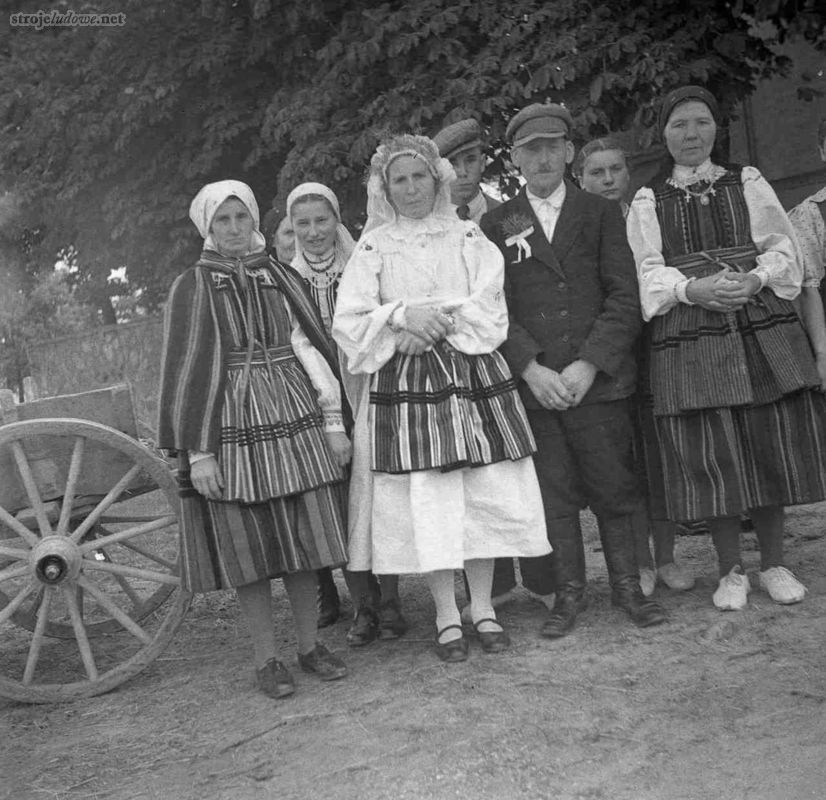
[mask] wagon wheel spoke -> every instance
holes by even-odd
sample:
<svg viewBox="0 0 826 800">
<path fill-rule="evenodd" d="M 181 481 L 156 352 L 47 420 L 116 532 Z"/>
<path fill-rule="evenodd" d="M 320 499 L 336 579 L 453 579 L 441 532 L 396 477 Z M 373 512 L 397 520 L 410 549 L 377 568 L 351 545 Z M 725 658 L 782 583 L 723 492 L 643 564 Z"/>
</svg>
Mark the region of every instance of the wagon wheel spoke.
<svg viewBox="0 0 826 800">
<path fill-rule="evenodd" d="M 22 539 L 32 547 L 36 546 L 40 540 L 38 536 L 24 525 L 7 511 L 4 507 L 0 505 L 0 521 L 14 531 Z"/>
<path fill-rule="evenodd" d="M 90 513 L 71 535 L 72 541 L 79 542 L 91 529 L 99 520 L 102 515 L 112 504 L 118 500 L 123 491 L 138 474 L 141 470 L 141 464 L 136 464 L 127 471 L 127 472 Z"/>
<path fill-rule="evenodd" d="M 44 634 L 48 618 L 48 614 L 51 601 L 53 595 L 53 591 L 45 591 L 37 613 L 37 619 L 30 646 L 24 671 L 23 682 L 26 685 L 30 684 L 33 678 L 43 642 Z"/>
<path fill-rule="evenodd" d="M 78 647 L 88 678 L 93 681 L 98 679 L 98 673 L 89 641 L 77 603 L 77 599 L 72 586 L 64 586 L 62 590 L 70 615 Z"/>
<path fill-rule="evenodd" d="M 78 435 L 75 439 L 61 510 L 56 532 L 59 535 L 67 535 L 69 523 L 82 462 L 85 445 L 85 438 Z"/>
<path fill-rule="evenodd" d="M 11 443 L 13 454 L 31 506 L 34 511 L 40 532 L 43 537 L 51 535 L 53 531 L 47 517 L 45 506 L 41 498 L 29 463 L 20 441 L 16 440 Z"/>
<path fill-rule="evenodd" d="M 171 571 L 174 571 L 178 568 L 176 564 L 165 559 L 150 551 L 138 546 L 131 542 L 127 541 L 120 542 L 120 544 L 136 553 L 165 567 Z"/>
<path fill-rule="evenodd" d="M 114 578 L 123 591 L 127 596 L 135 609 L 139 609 L 142 603 L 141 599 L 123 575 L 115 574 Z M 96 548 L 101 552 L 108 563 L 115 563 L 107 552 L 103 547 Z"/>
<path fill-rule="evenodd" d="M 27 560 L 29 556 L 29 551 L 22 550 L 2 545 L 0 545 L 0 556 L 16 561 Z"/>
<path fill-rule="evenodd" d="M 120 542 L 176 524 L 177 520 L 175 516 L 171 515 L 156 518 L 143 524 L 121 531 L 91 540 L 81 545 L 80 550 L 85 554 L 91 551 L 99 550 L 103 547 Z"/>
<path fill-rule="evenodd" d="M 22 588 L 0 612 L 0 625 L 8 621 L 18 608 L 19 608 L 34 589 L 34 585 L 30 583 L 26 586 Z"/>
<path fill-rule="evenodd" d="M 19 563 L 6 568 L 0 571 L 0 583 L 7 580 L 21 577 L 31 570 L 28 563 Z"/>
<path fill-rule="evenodd" d="M 99 590 L 93 583 L 83 576 L 79 576 L 78 581 L 79 585 L 83 587 L 88 594 L 91 595 L 101 608 L 109 613 L 127 630 L 138 639 L 145 644 L 151 643 L 152 637 L 137 624 L 104 593 Z"/>
<path fill-rule="evenodd" d="M 177 576 L 125 565 L 117 564 L 105 561 L 97 561 L 90 559 L 84 559 L 83 563 L 84 567 L 84 571 L 93 570 L 98 570 L 128 577 L 133 577 L 162 584 L 176 585 L 180 585 L 180 580 Z"/>
</svg>

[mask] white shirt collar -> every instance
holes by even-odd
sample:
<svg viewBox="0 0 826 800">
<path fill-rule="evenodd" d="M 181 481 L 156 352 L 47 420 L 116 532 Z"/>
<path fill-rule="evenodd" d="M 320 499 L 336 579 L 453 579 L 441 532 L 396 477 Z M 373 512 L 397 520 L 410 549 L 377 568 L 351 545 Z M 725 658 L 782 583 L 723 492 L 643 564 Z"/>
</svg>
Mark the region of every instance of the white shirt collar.
<svg viewBox="0 0 826 800">
<path fill-rule="evenodd" d="M 481 191 L 481 190 L 468 202 L 469 218 L 478 223 L 478 222 L 487 210 L 487 204 Z"/>
<path fill-rule="evenodd" d="M 533 207 L 537 207 L 546 202 L 551 204 L 555 210 L 559 210 L 564 201 L 566 194 L 566 187 L 564 179 L 557 188 L 546 198 L 540 198 L 533 193 L 526 187 L 527 198 Z"/>
</svg>

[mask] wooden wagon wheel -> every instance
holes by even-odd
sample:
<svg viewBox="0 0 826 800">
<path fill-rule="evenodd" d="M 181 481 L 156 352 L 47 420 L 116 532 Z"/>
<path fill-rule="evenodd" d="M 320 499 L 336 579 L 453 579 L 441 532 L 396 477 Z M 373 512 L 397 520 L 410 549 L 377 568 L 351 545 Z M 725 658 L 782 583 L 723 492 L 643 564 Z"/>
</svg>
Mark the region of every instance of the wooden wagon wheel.
<svg viewBox="0 0 826 800">
<path fill-rule="evenodd" d="M 176 585 L 160 584 L 148 595 L 138 596 L 131 591 L 127 578 L 121 578 L 122 588 L 131 605 L 124 608 L 129 617 L 137 623 L 154 613 L 170 596 L 175 590 Z M 31 601 L 23 603 L 11 616 L 13 622 L 33 632 L 36 628 L 39 609 L 45 597 L 45 587 L 39 587 L 38 591 L 31 595 Z M 118 632 L 123 629 L 120 623 L 114 618 L 86 621 L 86 633 L 89 638 Z M 72 623 L 49 620 L 46 624 L 44 630 L 45 635 L 50 637 L 72 639 L 76 636 Z M 107 528 L 102 522 L 113 522 L 111 518 L 104 516 L 101 523 L 96 524 L 92 528 L 83 538 L 83 543 L 105 538 L 116 532 L 111 526 Z M 154 517 L 137 515 L 128 519 L 119 517 L 114 520 L 120 523 L 130 522 L 134 524 L 142 522 L 151 522 Z M 0 590 L 0 612 L 8 604 L 9 598 Z M 106 554 L 106 549 L 97 550 L 104 560 L 112 561 Z M 175 565 L 163 559 L 160 563 L 173 570 Z M 139 545 L 132 545 L 132 550 Z M 160 557 L 156 554 L 155 561 Z"/>
<path fill-rule="evenodd" d="M 33 522 L 30 526 L 17 509 L 0 508 L 0 520 L 5 532 L 0 548 L 0 696 L 27 702 L 55 702 L 102 694 L 134 676 L 159 655 L 172 638 L 190 603 L 190 594 L 182 590 L 177 572 L 178 550 L 177 489 L 168 465 L 133 438 L 98 423 L 68 419 L 39 419 L 0 426 L 0 455 L 11 453 L 17 480 L 24 486 Z M 65 469 L 52 472 L 61 476 L 58 499 L 46 502 L 37 463 L 30 453 L 56 447 L 66 452 Z M 90 473 L 100 473 L 101 463 L 111 467 L 107 486 L 89 492 Z M 62 636 L 71 630 L 71 638 L 51 638 L 49 632 Z M 14 624 L 22 616 L 25 625 Z"/>
</svg>

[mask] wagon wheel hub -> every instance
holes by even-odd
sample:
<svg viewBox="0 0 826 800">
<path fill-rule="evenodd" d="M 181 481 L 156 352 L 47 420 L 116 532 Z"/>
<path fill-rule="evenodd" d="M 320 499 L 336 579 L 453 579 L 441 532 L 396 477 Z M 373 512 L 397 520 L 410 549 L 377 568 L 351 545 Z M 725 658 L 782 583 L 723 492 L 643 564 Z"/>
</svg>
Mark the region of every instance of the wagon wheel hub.
<svg viewBox="0 0 826 800">
<path fill-rule="evenodd" d="M 78 545 L 65 536 L 46 536 L 32 549 L 30 561 L 36 580 L 48 586 L 53 586 L 76 579 L 80 572 L 82 560 L 82 555 Z"/>
</svg>

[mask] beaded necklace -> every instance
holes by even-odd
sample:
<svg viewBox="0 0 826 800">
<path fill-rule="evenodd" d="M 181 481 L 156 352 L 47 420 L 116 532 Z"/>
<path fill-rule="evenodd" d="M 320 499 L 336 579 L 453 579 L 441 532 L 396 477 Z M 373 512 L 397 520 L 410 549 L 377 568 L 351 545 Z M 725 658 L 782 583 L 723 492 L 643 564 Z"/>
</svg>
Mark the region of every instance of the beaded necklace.
<svg viewBox="0 0 826 800">
<path fill-rule="evenodd" d="M 303 253 L 304 259 L 310 270 L 306 277 L 309 282 L 317 289 L 326 289 L 339 280 L 341 269 L 334 269 L 336 261 L 336 251 L 334 248 L 328 256 L 325 256 L 318 260 L 311 259 L 307 253 Z"/>
<path fill-rule="evenodd" d="M 711 164 L 708 168 L 693 173 L 684 178 L 673 176 L 667 179 L 667 183 L 683 192 L 685 202 L 689 203 L 692 198 L 697 198 L 702 205 L 706 206 L 710 204 L 712 196 L 716 194 L 715 183 L 726 174 L 725 168 Z M 691 187 L 702 182 L 707 182 L 707 186 L 699 191 L 692 191 Z"/>
</svg>

